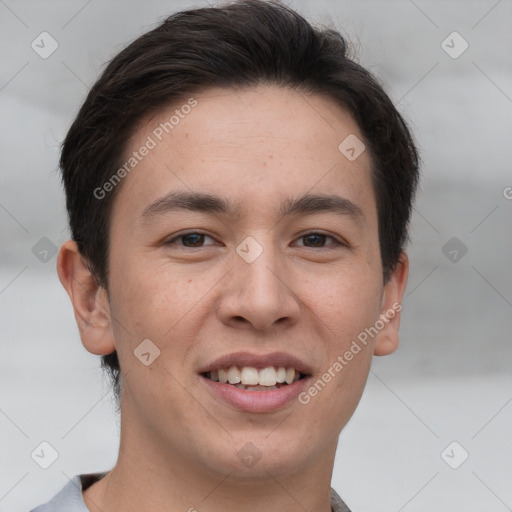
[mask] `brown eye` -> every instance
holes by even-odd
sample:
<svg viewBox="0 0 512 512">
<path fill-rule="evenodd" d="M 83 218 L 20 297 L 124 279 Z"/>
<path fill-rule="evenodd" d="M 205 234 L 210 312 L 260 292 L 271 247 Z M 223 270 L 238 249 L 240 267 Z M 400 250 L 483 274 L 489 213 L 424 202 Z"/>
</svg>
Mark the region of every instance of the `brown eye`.
<svg viewBox="0 0 512 512">
<path fill-rule="evenodd" d="M 302 236 L 297 240 L 301 240 L 304 242 L 300 245 L 310 248 L 321 248 L 326 247 L 332 245 L 340 245 L 340 243 L 331 236 L 320 233 L 309 233 Z M 331 242 L 326 244 L 329 239 Z"/>
<path fill-rule="evenodd" d="M 193 234 L 182 235 L 184 236 L 180 237 L 183 245 L 189 247 L 195 247 L 202 246 L 204 242 L 205 236 L 206 235 L 195 233 L 191 233 Z"/>
<path fill-rule="evenodd" d="M 202 233 L 194 232 L 192 233 L 184 234 L 177 236 L 165 243 L 165 245 L 174 245 L 182 247 L 194 248 L 198 248 L 202 247 L 206 245 L 214 245 L 212 244 L 206 244 L 204 243 L 206 239 L 214 240 L 210 236 Z M 177 242 L 181 241 L 181 243 Z"/>
<path fill-rule="evenodd" d="M 327 237 L 326 235 L 318 234 L 310 234 L 303 237 L 305 242 L 305 245 L 315 247 L 324 246 Z"/>
</svg>

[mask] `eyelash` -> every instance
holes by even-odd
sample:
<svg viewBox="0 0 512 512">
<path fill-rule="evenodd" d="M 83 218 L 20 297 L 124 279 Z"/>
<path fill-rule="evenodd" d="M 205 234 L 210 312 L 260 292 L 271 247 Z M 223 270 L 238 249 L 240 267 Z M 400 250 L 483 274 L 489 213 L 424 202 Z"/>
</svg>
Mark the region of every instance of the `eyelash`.
<svg viewBox="0 0 512 512">
<path fill-rule="evenodd" d="M 330 235 L 315 231 L 312 231 L 300 236 L 297 240 L 303 239 L 310 236 L 315 235 L 320 235 L 321 237 L 325 237 L 325 239 L 330 239 L 334 242 L 326 246 L 319 247 L 321 249 L 327 248 L 332 245 L 347 246 L 347 244 L 340 241 Z M 188 236 L 193 235 L 198 235 L 208 237 L 213 240 L 213 237 L 204 233 L 194 231 L 176 236 L 163 244 L 167 246 L 175 245 L 175 242 Z M 182 245 L 180 247 L 188 249 L 192 249 L 206 247 L 203 245 L 195 247 L 189 247 Z M 318 247 L 306 247 L 308 248 L 312 248 L 314 249 Z"/>
</svg>

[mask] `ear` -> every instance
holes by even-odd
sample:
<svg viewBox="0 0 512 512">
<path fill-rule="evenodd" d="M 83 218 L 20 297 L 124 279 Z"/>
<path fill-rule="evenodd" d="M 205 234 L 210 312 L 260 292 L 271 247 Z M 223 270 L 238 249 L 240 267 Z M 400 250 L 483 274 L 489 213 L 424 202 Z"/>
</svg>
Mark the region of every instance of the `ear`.
<svg viewBox="0 0 512 512">
<path fill-rule="evenodd" d="M 86 265 L 78 249 L 76 242 L 69 240 L 62 245 L 59 252 L 57 263 L 57 271 L 61 282 L 71 299 L 82 343 L 87 350 L 93 354 L 100 355 L 111 353 L 116 349 L 111 324 L 110 307 L 106 289 L 98 284 L 95 278 Z"/>
<path fill-rule="evenodd" d="M 400 319 L 402 307 L 402 301 L 408 279 L 409 267 L 409 261 L 406 253 L 402 251 L 398 262 L 388 282 L 385 286 L 381 306 L 380 320 L 384 323 L 384 327 L 378 333 L 374 350 L 374 355 L 382 356 L 390 354 L 397 349 L 399 342 L 399 333 Z"/>
</svg>

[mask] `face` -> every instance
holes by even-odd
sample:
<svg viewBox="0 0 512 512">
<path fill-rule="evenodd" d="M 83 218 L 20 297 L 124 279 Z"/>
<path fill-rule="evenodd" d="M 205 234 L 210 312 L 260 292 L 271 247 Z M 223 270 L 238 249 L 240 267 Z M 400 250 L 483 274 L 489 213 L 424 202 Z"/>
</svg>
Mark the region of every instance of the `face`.
<svg viewBox="0 0 512 512">
<path fill-rule="evenodd" d="M 351 162 L 337 147 L 349 134 L 364 139 L 352 117 L 328 98 L 271 86 L 246 89 L 210 89 L 194 96 L 196 105 L 185 109 L 189 97 L 144 122 L 130 142 L 125 159 L 144 146 L 153 146 L 122 181 L 111 214 L 108 305 L 111 323 L 105 327 L 102 339 L 111 339 L 118 352 L 123 375 L 122 414 L 123 435 L 146 445 L 144 449 L 219 473 L 237 472 L 239 476 L 289 473 L 334 455 L 338 434 L 352 415 L 363 391 L 373 353 L 385 354 L 396 348 L 398 309 L 387 322 L 378 321 L 401 299 L 406 275 L 397 271 L 383 287 L 376 206 L 368 150 Z M 178 109 L 177 115 L 167 133 L 161 127 Z"/>
</svg>

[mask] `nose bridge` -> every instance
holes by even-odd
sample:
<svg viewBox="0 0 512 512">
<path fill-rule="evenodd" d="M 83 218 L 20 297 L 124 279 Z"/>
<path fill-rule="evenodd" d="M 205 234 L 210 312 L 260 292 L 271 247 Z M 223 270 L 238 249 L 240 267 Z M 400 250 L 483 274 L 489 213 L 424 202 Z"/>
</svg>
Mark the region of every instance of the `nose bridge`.
<svg viewBox="0 0 512 512">
<path fill-rule="evenodd" d="M 264 246 L 259 244 L 261 248 L 260 250 L 255 244 L 259 242 L 248 241 L 237 250 L 241 260 L 236 263 L 235 271 L 240 273 L 242 281 L 241 290 L 254 301 L 269 304 L 278 300 L 278 296 L 282 293 L 281 289 L 284 285 L 278 277 L 283 271 L 284 266 L 279 260 L 279 255 L 269 240 Z M 249 247 L 249 253 L 254 259 L 246 259 L 239 254 Z M 243 286 L 244 279 L 247 286 Z"/>
</svg>

